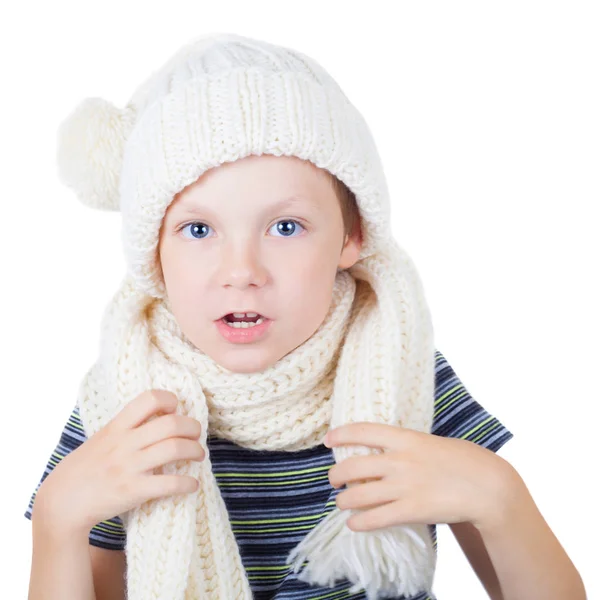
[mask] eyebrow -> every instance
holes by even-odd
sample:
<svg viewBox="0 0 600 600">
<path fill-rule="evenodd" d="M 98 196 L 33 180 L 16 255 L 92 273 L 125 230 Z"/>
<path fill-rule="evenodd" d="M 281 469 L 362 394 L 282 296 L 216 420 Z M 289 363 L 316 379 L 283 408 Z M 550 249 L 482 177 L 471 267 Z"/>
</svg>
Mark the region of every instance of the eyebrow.
<svg viewBox="0 0 600 600">
<path fill-rule="evenodd" d="M 289 207 L 293 207 L 297 205 L 304 205 L 311 206 L 319 211 L 320 207 L 320 203 L 312 198 L 298 195 L 292 195 L 266 207 L 263 212 L 265 213 L 274 211 L 278 211 Z M 181 201 L 178 205 L 182 212 L 190 214 L 211 214 L 211 208 L 207 207 L 199 206 L 190 202 Z"/>
</svg>

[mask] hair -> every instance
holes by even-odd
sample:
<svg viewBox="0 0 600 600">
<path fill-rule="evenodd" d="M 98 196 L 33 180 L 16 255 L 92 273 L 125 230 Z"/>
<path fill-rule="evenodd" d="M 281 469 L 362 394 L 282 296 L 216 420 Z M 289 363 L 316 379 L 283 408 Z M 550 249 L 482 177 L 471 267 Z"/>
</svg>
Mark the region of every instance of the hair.
<svg viewBox="0 0 600 600">
<path fill-rule="evenodd" d="M 351 235 L 355 228 L 360 225 L 360 213 L 355 194 L 336 176 L 329 172 L 332 187 L 339 202 L 343 220 L 344 228 L 344 240 L 346 235 Z M 359 229 L 359 234 L 361 233 Z"/>
</svg>

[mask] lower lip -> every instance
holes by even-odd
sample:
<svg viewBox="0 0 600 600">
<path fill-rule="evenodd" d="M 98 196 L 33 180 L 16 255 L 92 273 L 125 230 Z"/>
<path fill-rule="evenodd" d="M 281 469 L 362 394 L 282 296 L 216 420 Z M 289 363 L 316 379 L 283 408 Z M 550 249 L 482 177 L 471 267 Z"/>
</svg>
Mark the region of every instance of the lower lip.
<svg viewBox="0 0 600 600">
<path fill-rule="evenodd" d="M 235 328 L 227 325 L 223 319 L 216 320 L 217 329 L 228 342 L 241 344 L 254 342 L 262 338 L 266 333 L 272 321 L 263 317 L 263 323 L 252 327 L 242 328 Z"/>
</svg>

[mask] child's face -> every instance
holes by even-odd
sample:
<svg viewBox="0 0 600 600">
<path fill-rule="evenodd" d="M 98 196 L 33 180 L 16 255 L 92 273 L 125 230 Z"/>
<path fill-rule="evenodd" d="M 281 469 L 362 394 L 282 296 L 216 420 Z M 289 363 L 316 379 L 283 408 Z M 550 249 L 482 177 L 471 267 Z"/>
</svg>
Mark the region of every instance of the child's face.
<svg viewBox="0 0 600 600">
<path fill-rule="evenodd" d="M 167 293 L 174 316 L 190 342 L 226 369 L 240 373 L 259 372 L 270 366 L 307 340 L 318 328 L 328 312 L 337 269 L 347 269 L 359 259 L 361 234 L 345 237 L 341 210 L 327 173 L 309 162 L 292 156 L 252 155 L 210 170 L 176 196 L 166 212 L 159 235 L 159 257 Z M 218 322 L 224 315 L 234 311 L 254 311 L 271 319 L 265 334 L 259 339 L 249 343 L 237 343 L 227 340 L 220 331 Z M 281 209 L 274 205 L 293 195 L 299 200 Z"/>
</svg>

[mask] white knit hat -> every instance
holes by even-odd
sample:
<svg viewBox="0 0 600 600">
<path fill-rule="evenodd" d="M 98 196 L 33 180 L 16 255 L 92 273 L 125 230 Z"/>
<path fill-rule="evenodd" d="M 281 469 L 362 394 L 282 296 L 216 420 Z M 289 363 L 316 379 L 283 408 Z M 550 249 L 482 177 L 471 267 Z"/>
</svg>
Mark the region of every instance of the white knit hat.
<svg viewBox="0 0 600 600">
<path fill-rule="evenodd" d="M 297 51 L 235 34 L 214 34 L 200 37 L 184 46 L 164 65 L 142 84 L 123 110 L 100 98 L 86 98 L 60 126 L 58 143 L 58 163 L 60 179 L 75 191 L 83 203 L 95 208 L 121 211 L 123 218 L 122 238 L 129 270 L 144 291 L 157 298 L 165 298 L 165 289 L 156 259 L 159 229 L 166 210 L 176 194 L 212 167 L 253 154 L 289 155 L 309 160 L 338 177 L 356 196 L 363 223 L 363 245 L 360 259 L 373 254 L 379 241 L 389 240 L 390 220 L 388 191 L 379 156 L 367 124 L 334 80 L 316 61 Z M 288 101 L 282 104 L 277 101 L 283 91 Z"/>
<path fill-rule="evenodd" d="M 128 272 L 139 292 L 161 300 L 167 297 L 157 258 L 159 232 L 166 210 L 177 194 L 209 169 L 253 154 L 296 156 L 332 173 L 355 194 L 361 218 L 363 242 L 359 261 L 348 270 L 357 279 L 367 280 L 376 293 L 377 303 L 350 333 L 347 342 L 361 348 L 352 381 L 360 381 L 359 395 L 366 404 L 376 397 L 382 421 L 430 433 L 433 417 L 434 375 L 434 351 L 432 323 L 419 277 L 409 256 L 393 239 L 390 226 L 390 200 L 382 166 L 372 135 L 365 121 L 334 80 L 314 59 L 288 48 L 234 34 L 204 35 L 187 44 L 141 85 L 123 110 L 99 98 L 85 99 L 59 127 L 58 163 L 61 180 L 75 191 L 82 203 L 98 209 L 122 211 L 122 236 Z M 370 579 L 359 576 L 372 597 L 376 588 L 397 593 L 431 588 L 435 556 L 425 525 L 406 532 L 413 550 L 389 555 L 390 561 L 371 560 L 370 553 L 381 555 L 396 548 L 397 538 L 365 537 L 352 548 L 351 557 L 334 556 L 329 552 L 326 560 L 312 560 L 312 581 L 324 581 L 333 573 L 353 579 L 371 564 Z M 319 537 L 309 535 L 300 548 L 315 557 L 327 552 L 318 545 Z M 333 449 L 337 461 L 357 454 L 358 450 L 341 447 Z M 332 422 L 340 419 L 335 407 Z"/>
</svg>

